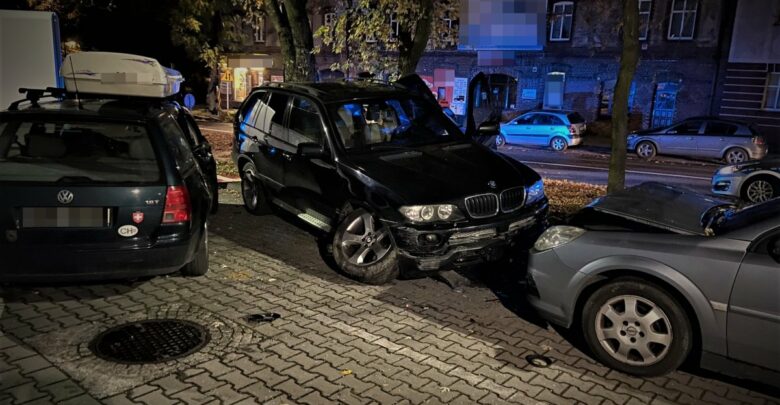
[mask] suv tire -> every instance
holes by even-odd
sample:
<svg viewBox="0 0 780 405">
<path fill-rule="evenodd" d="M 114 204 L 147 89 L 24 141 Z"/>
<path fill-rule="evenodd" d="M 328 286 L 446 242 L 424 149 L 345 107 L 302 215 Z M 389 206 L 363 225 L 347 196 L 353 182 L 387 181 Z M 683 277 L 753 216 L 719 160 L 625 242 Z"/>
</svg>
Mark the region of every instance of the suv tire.
<svg viewBox="0 0 780 405">
<path fill-rule="evenodd" d="M 554 151 L 561 152 L 566 150 L 568 146 L 567 142 L 564 138 L 560 136 L 555 136 L 550 142 L 550 146 Z"/>
<path fill-rule="evenodd" d="M 262 183 L 256 174 L 257 170 L 253 163 L 246 163 L 241 168 L 241 191 L 243 204 L 246 211 L 253 215 L 261 215 L 267 212 L 267 198 Z"/>
<path fill-rule="evenodd" d="M 335 230 L 332 243 L 333 258 L 337 266 L 349 277 L 366 284 L 378 285 L 388 283 L 397 278 L 399 274 L 399 267 L 396 248 L 390 230 L 365 209 L 359 208 L 347 214 Z"/>
</svg>

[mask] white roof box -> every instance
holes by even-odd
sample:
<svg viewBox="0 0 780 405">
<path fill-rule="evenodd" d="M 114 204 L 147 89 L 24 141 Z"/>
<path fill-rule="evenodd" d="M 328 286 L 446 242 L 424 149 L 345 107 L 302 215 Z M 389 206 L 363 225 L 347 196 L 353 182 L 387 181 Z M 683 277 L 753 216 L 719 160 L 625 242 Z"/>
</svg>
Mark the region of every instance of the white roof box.
<svg viewBox="0 0 780 405">
<path fill-rule="evenodd" d="M 61 74 L 65 82 L 67 92 L 128 96 L 162 98 L 174 95 L 179 92 L 180 85 L 183 80 L 182 76 L 178 71 L 161 66 L 157 60 L 142 56 L 129 54 L 102 52 L 81 52 L 67 55 L 61 69 Z"/>
</svg>

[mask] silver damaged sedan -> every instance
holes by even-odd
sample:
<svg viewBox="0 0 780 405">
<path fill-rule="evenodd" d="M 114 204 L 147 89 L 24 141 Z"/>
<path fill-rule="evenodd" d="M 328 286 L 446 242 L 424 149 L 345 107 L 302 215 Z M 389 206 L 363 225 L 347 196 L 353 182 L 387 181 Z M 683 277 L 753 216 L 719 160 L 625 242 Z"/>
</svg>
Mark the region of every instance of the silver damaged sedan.
<svg viewBox="0 0 780 405">
<path fill-rule="evenodd" d="M 551 227 L 538 239 L 530 254 L 528 278 L 529 301 L 547 320 L 560 326 L 581 330 L 590 349 L 601 362 L 619 371 L 642 376 L 660 375 L 674 370 L 693 354 L 702 367 L 779 386 L 780 380 L 780 199 L 739 209 L 729 203 L 686 190 L 654 183 L 644 184 L 600 198 L 571 218 L 568 225 Z"/>
</svg>

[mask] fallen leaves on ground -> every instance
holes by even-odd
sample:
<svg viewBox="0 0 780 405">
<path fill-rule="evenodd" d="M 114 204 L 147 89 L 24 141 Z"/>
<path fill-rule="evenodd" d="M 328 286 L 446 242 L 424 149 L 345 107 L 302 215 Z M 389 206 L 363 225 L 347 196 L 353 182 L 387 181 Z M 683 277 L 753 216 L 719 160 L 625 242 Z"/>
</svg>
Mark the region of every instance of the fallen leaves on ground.
<svg viewBox="0 0 780 405">
<path fill-rule="evenodd" d="M 596 198 L 606 194 L 606 186 L 575 182 L 564 180 L 560 180 L 544 179 L 545 192 L 548 197 L 550 205 L 550 213 L 552 217 L 561 218 L 570 215 L 582 208 Z"/>
</svg>

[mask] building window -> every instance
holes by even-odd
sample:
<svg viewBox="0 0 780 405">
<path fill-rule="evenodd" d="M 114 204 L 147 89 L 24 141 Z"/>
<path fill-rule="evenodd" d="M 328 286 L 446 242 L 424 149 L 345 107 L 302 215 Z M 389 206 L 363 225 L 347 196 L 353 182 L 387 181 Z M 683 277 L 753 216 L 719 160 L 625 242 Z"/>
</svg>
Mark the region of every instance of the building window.
<svg viewBox="0 0 780 405">
<path fill-rule="evenodd" d="M 254 37 L 255 43 L 265 43 L 266 40 L 265 35 L 265 22 L 264 17 L 258 17 L 257 22 L 257 24 L 254 31 Z"/>
<path fill-rule="evenodd" d="M 776 110 L 780 111 L 780 72 L 774 72 L 770 73 L 767 79 L 767 83 L 764 100 L 764 109 L 771 110 Z"/>
<path fill-rule="evenodd" d="M 569 1 L 565 2 L 558 2 L 553 5 L 553 9 L 550 36 L 550 41 L 569 41 L 571 38 L 573 15 L 573 10 L 574 6 L 572 2 Z"/>
<path fill-rule="evenodd" d="M 694 34 L 698 5 L 698 0 L 672 0 L 672 5 L 669 28 L 668 35 L 668 40 L 693 40 Z"/>
<path fill-rule="evenodd" d="M 323 18 L 323 22 L 325 26 L 332 27 L 335 25 L 336 21 L 336 14 L 331 12 L 329 13 L 325 13 Z"/>
<path fill-rule="evenodd" d="M 648 35 L 650 22 L 652 6 L 652 0 L 639 0 L 639 41 L 645 41 L 648 39 Z"/>
<path fill-rule="evenodd" d="M 453 19 L 449 18 L 443 18 L 442 21 L 443 32 L 442 35 L 442 39 L 445 44 L 449 46 L 456 46 L 456 40 L 455 35 L 452 35 L 453 23 Z"/>
<path fill-rule="evenodd" d="M 391 40 L 394 40 L 398 38 L 399 34 L 399 29 L 400 27 L 399 22 L 397 18 L 397 14 L 396 13 L 392 13 L 390 17 L 390 20 Z"/>
</svg>

